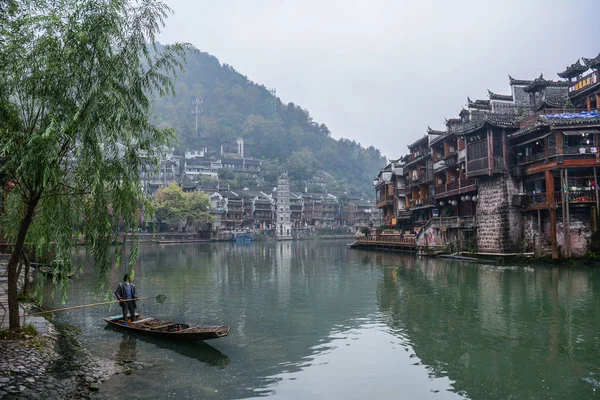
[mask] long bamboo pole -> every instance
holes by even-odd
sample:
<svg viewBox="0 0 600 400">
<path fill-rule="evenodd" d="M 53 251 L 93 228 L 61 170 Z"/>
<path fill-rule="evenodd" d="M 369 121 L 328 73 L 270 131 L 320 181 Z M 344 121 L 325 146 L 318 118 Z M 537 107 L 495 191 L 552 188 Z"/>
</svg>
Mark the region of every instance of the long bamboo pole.
<svg viewBox="0 0 600 400">
<path fill-rule="evenodd" d="M 137 298 L 133 299 L 123 300 L 116 300 L 98 303 L 87 304 L 57 309 L 43 311 L 29 314 L 25 314 L 22 316 L 32 316 L 63 311 L 83 308 L 97 306 L 110 304 L 121 303 L 130 301 L 145 300 L 143 299 L 155 298 L 158 300 L 162 295 L 156 296 L 150 296 Z"/>
</svg>

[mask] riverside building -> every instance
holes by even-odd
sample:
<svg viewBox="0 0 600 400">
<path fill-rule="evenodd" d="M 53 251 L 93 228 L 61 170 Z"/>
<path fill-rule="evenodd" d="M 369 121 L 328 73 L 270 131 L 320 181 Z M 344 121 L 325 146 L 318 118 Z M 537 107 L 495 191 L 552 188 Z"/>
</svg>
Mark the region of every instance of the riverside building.
<svg viewBox="0 0 600 400">
<path fill-rule="evenodd" d="M 387 225 L 415 233 L 418 247 L 428 250 L 466 250 L 499 255 L 527 253 L 555 258 L 583 257 L 589 254 L 597 230 L 600 210 L 597 181 L 599 166 L 600 100 L 600 55 L 594 58 L 578 61 L 557 75 L 565 80 L 547 80 L 542 75 L 532 80 L 515 79 L 509 76 L 510 94 L 498 94 L 488 91 L 488 99 L 472 101 L 469 97 L 458 117 L 446 120 L 444 131 L 427 128 L 427 135 L 408 146 L 409 155 L 399 158 L 405 162 L 399 170 L 397 161 L 393 161 L 383 169 L 375 181 L 377 204 Z"/>
</svg>

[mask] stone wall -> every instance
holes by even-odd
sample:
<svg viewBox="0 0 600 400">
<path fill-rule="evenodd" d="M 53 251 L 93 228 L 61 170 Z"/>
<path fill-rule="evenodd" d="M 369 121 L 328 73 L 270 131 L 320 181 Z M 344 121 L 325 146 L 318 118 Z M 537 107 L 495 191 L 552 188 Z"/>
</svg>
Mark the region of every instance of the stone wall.
<svg viewBox="0 0 600 400">
<path fill-rule="evenodd" d="M 478 178 L 478 199 L 476 208 L 477 226 L 477 248 L 478 252 L 501 253 L 521 252 L 522 248 L 521 243 L 523 239 L 523 218 L 521 209 L 511 204 L 512 195 L 519 193 L 517 181 L 508 176 L 495 176 Z"/>
<path fill-rule="evenodd" d="M 416 237 L 417 246 L 427 249 L 434 250 L 442 250 L 450 252 L 469 251 L 474 250 L 473 245 L 473 238 L 474 232 L 470 230 L 466 230 L 461 228 L 451 228 L 445 229 L 435 228 L 430 224 L 426 224 L 419 232 Z"/>
<path fill-rule="evenodd" d="M 570 226 L 569 231 L 572 257 L 585 257 L 590 247 L 592 236 L 592 218 L 591 214 L 592 210 L 590 207 L 574 208 L 572 207 L 570 211 Z M 535 253 L 539 256 L 539 237 L 537 217 L 537 212 L 531 212 L 525 219 L 525 239 L 528 248 L 532 249 L 535 243 Z M 541 239 L 541 256 L 551 256 L 552 252 L 551 243 L 551 232 L 549 214 L 548 210 L 542 210 L 541 215 L 542 232 Z M 557 244 L 560 256 L 564 257 L 564 235 L 561 209 L 557 209 Z"/>
</svg>

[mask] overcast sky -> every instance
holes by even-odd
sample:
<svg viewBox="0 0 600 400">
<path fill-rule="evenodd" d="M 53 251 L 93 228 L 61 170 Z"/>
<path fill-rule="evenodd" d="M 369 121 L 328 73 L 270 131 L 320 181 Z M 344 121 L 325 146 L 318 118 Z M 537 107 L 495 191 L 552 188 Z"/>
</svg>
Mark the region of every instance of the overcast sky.
<svg viewBox="0 0 600 400">
<path fill-rule="evenodd" d="M 379 149 L 385 157 L 396 158 L 407 152 L 407 146 L 423 135 L 428 125 L 436 129 L 444 129 L 444 118 L 456 118 L 467 97 L 487 99 L 487 88 L 499 94 L 510 94 L 508 74 L 519 79 L 532 79 L 543 73 L 546 79 L 559 79 L 556 74 L 581 57 L 595 57 L 600 51 L 600 0 L 508 0 L 504 1 L 416 0 L 409 1 L 377 0 L 362 1 L 310 0 L 164 0 L 174 11 L 159 39 L 162 43 L 187 42 L 229 64 L 253 81 L 274 89 L 284 103 L 292 102 L 309 110 L 315 121 L 326 124 L 335 138 L 345 137 Z"/>
</svg>

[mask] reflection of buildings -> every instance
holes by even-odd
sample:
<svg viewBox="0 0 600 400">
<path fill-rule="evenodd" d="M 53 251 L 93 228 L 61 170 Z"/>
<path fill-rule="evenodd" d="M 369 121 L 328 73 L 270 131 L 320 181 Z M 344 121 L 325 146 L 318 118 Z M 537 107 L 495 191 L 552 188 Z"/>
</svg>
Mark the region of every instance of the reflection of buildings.
<svg viewBox="0 0 600 400">
<path fill-rule="evenodd" d="M 480 267 L 431 259 L 420 259 L 415 267 L 385 268 L 383 280 L 378 291 L 379 303 L 391 328 L 405 336 L 417 355 L 435 376 L 447 376 L 454 381 L 454 389 L 469 398 L 591 398 L 594 387 L 581 383 L 581 377 L 590 374 L 598 368 L 595 350 L 597 321 L 591 323 L 587 316 L 595 313 L 595 294 L 590 291 L 589 282 L 590 274 L 587 270 L 544 269 Z"/>
<path fill-rule="evenodd" d="M 292 246 L 293 242 L 289 241 L 281 241 L 277 243 L 275 251 L 275 268 L 273 271 L 274 275 L 273 277 L 277 284 L 276 289 L 279 303 L 281 307 L 288 308 L 290 299 L 292 282 L 291 281 L 292 267 L 291 263 L 292 255 Z"/>
</svg>

